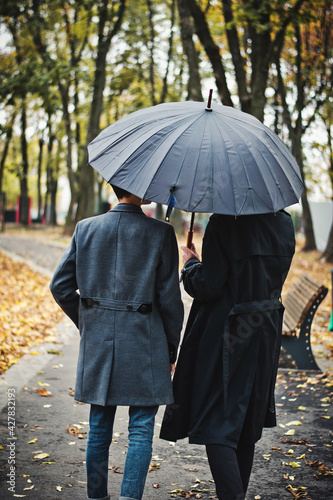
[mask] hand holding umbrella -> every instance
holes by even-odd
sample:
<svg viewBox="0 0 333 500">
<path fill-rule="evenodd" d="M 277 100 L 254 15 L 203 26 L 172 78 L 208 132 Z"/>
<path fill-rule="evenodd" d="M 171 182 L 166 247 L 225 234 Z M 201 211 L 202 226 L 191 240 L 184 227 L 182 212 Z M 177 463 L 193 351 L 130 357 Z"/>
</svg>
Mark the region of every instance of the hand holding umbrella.
<svg viewBox="0 0 333 500">
<path fill-rule="evenodd" d="M 195 246 L 192 242 L 191 247 L 185 246 L 181 246 L 182 253 L 182 257 L 183 263 L 184 264 L 190 259 L 195 258 L 199 260 L 200 260 L 200 257 L 196 250 Z"/>
</svg>

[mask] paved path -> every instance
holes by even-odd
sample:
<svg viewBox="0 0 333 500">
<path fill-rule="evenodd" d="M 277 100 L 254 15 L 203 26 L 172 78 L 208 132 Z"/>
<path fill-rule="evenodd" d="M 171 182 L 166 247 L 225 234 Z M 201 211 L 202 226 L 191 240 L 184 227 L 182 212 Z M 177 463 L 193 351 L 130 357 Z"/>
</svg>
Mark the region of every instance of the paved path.
<svg viewBox="0 0 333 500">
<path fill-rule="evenodd" d="M 3 407 L 0 417 L 0 444 L 4 449 L 0 451 L 0 499 L 5 500 L 19 497 L 35 500 L 76 500 L 85 499 L 85 454 L 89 406 L 76 403 L 71 394 L 75 379 L 75 368 L 78 349 L 78 336 L 75 328 L 68 320 L 58 325 L 59 342 L 45 348 L 39 356 L 26 355 L 0 379 L 0 385 Z M 319 460 L 332 468 L 332 387 L 325 385 L 325 376 L 280 372 L 276 391 L 280 426 L 274 429 L 264 431 L 263 437 L 257 446 L 254 465 L 247 500 L 256 498 L 278 500 L 295 498 L 286 488 L 289 484 L 296 488 L 300 486 L 307 487 L 307 499 L 318 500 L 333 499 L 333 478 L 315 479 L 313 475 L 319 473 L 308 464 Z M 174 445 L 160 440 L 158 434 L 163 412 L 161 407 L 157 417 L 152 465 L 153 469 L 148 476 L 143 500 L 169 500 L 183 497 L 171 491 L 184 490 L 183 498 L 214 498 L 214 488 L 203 446 L 190 445 L 184 440 Z M 0 235 L 0 249 L 20 256 L 48 274 L 52 273 L 66 245 L 47 242 L 42 239 L 16 236 L 8 234 Z M 116 417 L 113 443 L 110 450 L 110 464 L 109 487 L 112 499 L 118 499 L 127 445 L 127 408 L 119 408 Z M 16 440 L 12 440 L 8 409 L 13 410 L 11 394 L 15 394 Z M 8 490 L 10 486 L 10 461 L 15 454 L 16 468 L 12 474 L 15 485 L 15 494 Z M 41 397 L 35 390 L 44 387 L 51 393 L 51 397 Z M 280 441 L 291 439 L 303 440 L 303 445 Z M 46 458 L 35 458 L 41 453 L 47 453 Z M 60 354 L 47 353 L 50 347 Z M 184 295 L 187 311 L 190 301 Z M 78 434 L 69 434 L 67 427 Z M 286 435 L 292 428 L 294 436 Z M 15 392 L 5 392 L 15 387 Z M 291 467 L 292 462 L 300 467 Z M 296 426 L 295 421 L 302 423 Z"/>
</svg>

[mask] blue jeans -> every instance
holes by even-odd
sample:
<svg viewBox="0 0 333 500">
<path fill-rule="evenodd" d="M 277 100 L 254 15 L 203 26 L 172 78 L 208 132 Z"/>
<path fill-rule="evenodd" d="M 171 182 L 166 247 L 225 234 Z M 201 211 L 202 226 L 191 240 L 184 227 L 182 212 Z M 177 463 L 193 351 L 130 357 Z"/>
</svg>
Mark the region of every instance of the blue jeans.
<svg viewBox="0 0 333 500">
<path fill-rule="evenodd" d="M 131 406 L 129 410 L 129 422 L 128 426 L 129 438 L 129 443 L 121 488 L 120 500 L 141 500 L 152 453 L 152 445 L 155 417 L 159 406 L 147 407 L 137 407 Z M 105 406 L 91 405 L 90 414 L 90 426 L 86 456 L 88 499 L 108 499 L 107 487 L 109 448 L 112 440 L 113 428 L 116 406 Z"/>
</svg>

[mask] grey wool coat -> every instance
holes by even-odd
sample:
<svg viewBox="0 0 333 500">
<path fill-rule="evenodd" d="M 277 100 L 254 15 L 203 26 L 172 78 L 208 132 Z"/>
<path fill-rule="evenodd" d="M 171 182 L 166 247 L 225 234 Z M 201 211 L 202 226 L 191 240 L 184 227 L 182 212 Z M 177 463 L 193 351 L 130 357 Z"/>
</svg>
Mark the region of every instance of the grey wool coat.
<svg viewBox="0 0 333 500">
<path fill-rule="evenodd" d="M 70 245 L 59 264 L 50 285 L 51 292 L 59 305 L 80 330 L 80 344 L 75 391 L 75 398 L 79 401 L 99 405 L 119 405 L 150 406 L 172 403 L 173 397 L 170 370 L 170 362 L 177 351 L 183 319 L 183 306 L 180 293 L 178 273 L 178 250 L 173 227 L 166 223 L 147 217 L 138 205 L 120 204 L 107 213 L 83 220 L 78 223 Z"/>
</svg>

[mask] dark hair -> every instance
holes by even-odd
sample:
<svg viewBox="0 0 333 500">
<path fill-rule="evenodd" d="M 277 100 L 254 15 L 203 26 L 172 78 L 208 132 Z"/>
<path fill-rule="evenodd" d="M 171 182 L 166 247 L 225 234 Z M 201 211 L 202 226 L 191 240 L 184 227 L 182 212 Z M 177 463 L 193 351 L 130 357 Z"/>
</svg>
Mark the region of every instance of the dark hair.
<svg viewBox="0 0 333 500">
<path fill-rule="evenodd" d="M 111 186 L 113 189 L 118 199 L 118 200 L 123 198 L 125 197 L 127 198 L 131 196 L 131 193 L 123 189 L 118 187 L 111 184 Z"/>
</svg>

